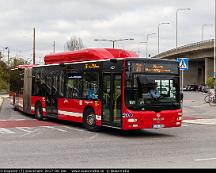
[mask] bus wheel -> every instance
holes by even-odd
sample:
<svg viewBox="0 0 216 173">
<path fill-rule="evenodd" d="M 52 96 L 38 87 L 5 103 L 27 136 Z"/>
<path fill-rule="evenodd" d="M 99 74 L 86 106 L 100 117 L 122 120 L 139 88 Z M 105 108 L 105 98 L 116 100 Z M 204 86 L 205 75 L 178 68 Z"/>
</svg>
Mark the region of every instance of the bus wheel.
<svg viewBox="0 0 216 173">
<path fill-rule="evenodd" d="M 98 129 L 98 127 L 96 125 L 96 116 L 93 110 L 89 108 L 84 112 L 84 124 L 85 128 L 86 128 L 91 131 L 97 131 Z"/>
<path fill-rule="evenodd" d="M 35 118 L 39 120 L 42 120 L 43 118 L 43 116 L 42 107 L 40 103 L 37 103 L 35 106 Z"/>
</svg>

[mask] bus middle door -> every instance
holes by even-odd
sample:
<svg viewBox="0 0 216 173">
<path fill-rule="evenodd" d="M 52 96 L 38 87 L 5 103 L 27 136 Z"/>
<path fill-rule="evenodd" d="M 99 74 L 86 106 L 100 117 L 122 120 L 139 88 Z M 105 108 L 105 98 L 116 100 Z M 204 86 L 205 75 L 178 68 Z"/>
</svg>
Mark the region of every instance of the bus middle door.
<svg viewBox="0 0 216 173">
<path fill-rule="evenodd" d="M 47 117 L 56 118 L 57 118 L 58 112 L 58 108 L 57 110 L 58 104 L 57 102 L 58 98 L 58 92 L 57 87 L 58 75 L 52 75 L 48 76 L 47 82 L 46 86 L 47 85 L 45 97 L 46 103 L 46 111 Z"/>
</svg>

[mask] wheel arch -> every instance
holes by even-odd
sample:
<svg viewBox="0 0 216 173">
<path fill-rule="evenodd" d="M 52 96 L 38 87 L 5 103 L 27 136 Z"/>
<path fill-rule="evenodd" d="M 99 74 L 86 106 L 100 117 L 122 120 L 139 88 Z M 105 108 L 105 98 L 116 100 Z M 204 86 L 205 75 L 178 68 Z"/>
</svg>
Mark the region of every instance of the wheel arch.
<svg viewBox="0 0 216 173">
<path fill-rule="evenodd" d="M 83 118 L 84 120 L 85 112 L 90 109 L 95 113 L 95 111 L 93 107 L 89 105 L 88 105 L 84 108 L 83 113 Z"/>
</svg>

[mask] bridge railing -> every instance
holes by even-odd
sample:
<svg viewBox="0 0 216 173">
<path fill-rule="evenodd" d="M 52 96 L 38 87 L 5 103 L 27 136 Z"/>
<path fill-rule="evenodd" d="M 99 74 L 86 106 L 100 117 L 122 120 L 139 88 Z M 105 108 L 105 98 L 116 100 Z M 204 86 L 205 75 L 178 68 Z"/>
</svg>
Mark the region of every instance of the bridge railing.
<svg viewBox="0 0 216 173">
<path fill-rule="evenodd" d="M 203 48 L 213 47 L 214 45 L 214 39 L 209 39 L 211 40 L 206 40 L 194 43 L 188 44 L 183 46 L 177 47 L 179 48 L 174 48 L 167 51 L 159 54 L 155 56 L 154 57 L 154 58 L 168 56 L 170 54 L 175 54 L 183 52 L 190 50 L 193 50 L 194 48 L 198 49 Z"/>
</svg>

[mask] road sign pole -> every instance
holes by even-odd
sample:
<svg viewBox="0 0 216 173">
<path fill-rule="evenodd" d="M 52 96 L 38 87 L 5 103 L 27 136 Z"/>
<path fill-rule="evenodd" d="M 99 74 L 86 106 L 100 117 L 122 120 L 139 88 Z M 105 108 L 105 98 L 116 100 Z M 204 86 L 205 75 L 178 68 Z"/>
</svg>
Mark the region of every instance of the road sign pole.
<svg viewBox="0 0 216 173">
<path fill-rule="evenodd" d="M 181 70 L 181 75 L 182 79 L 181 88 L 183 94 L 184 81 L 184 70 Z"/>
<path fill-rule="evenodd" d="M 189 69 L 189 65 L 188 58 L 177 58 L 177 62 L 179 63 L 179 67 L 181 72 L 180 71 L 181 86 L 180 84 L 181 88 L 180 91 L 181 89 L 181 93 L 183 96 L 184 90 L 183 92 L 184 84 L 184 70 L 188 70 Z M 182 102 L 182 108 L 183 106 L 183 100 Z"/>
<path fill-rule="evenodd" d="M 182 91 L 183 98 L 184 97 L 184 90 L 183 92 L 184 84 L 184 70 L 181 70 L 182 81 L 181 85 Z M 181 106 L 183 109 L 183 103 L 183 99 L 182 100 Z M 183 110 L 182 108 L 182 112 Z"/>
</svg>

